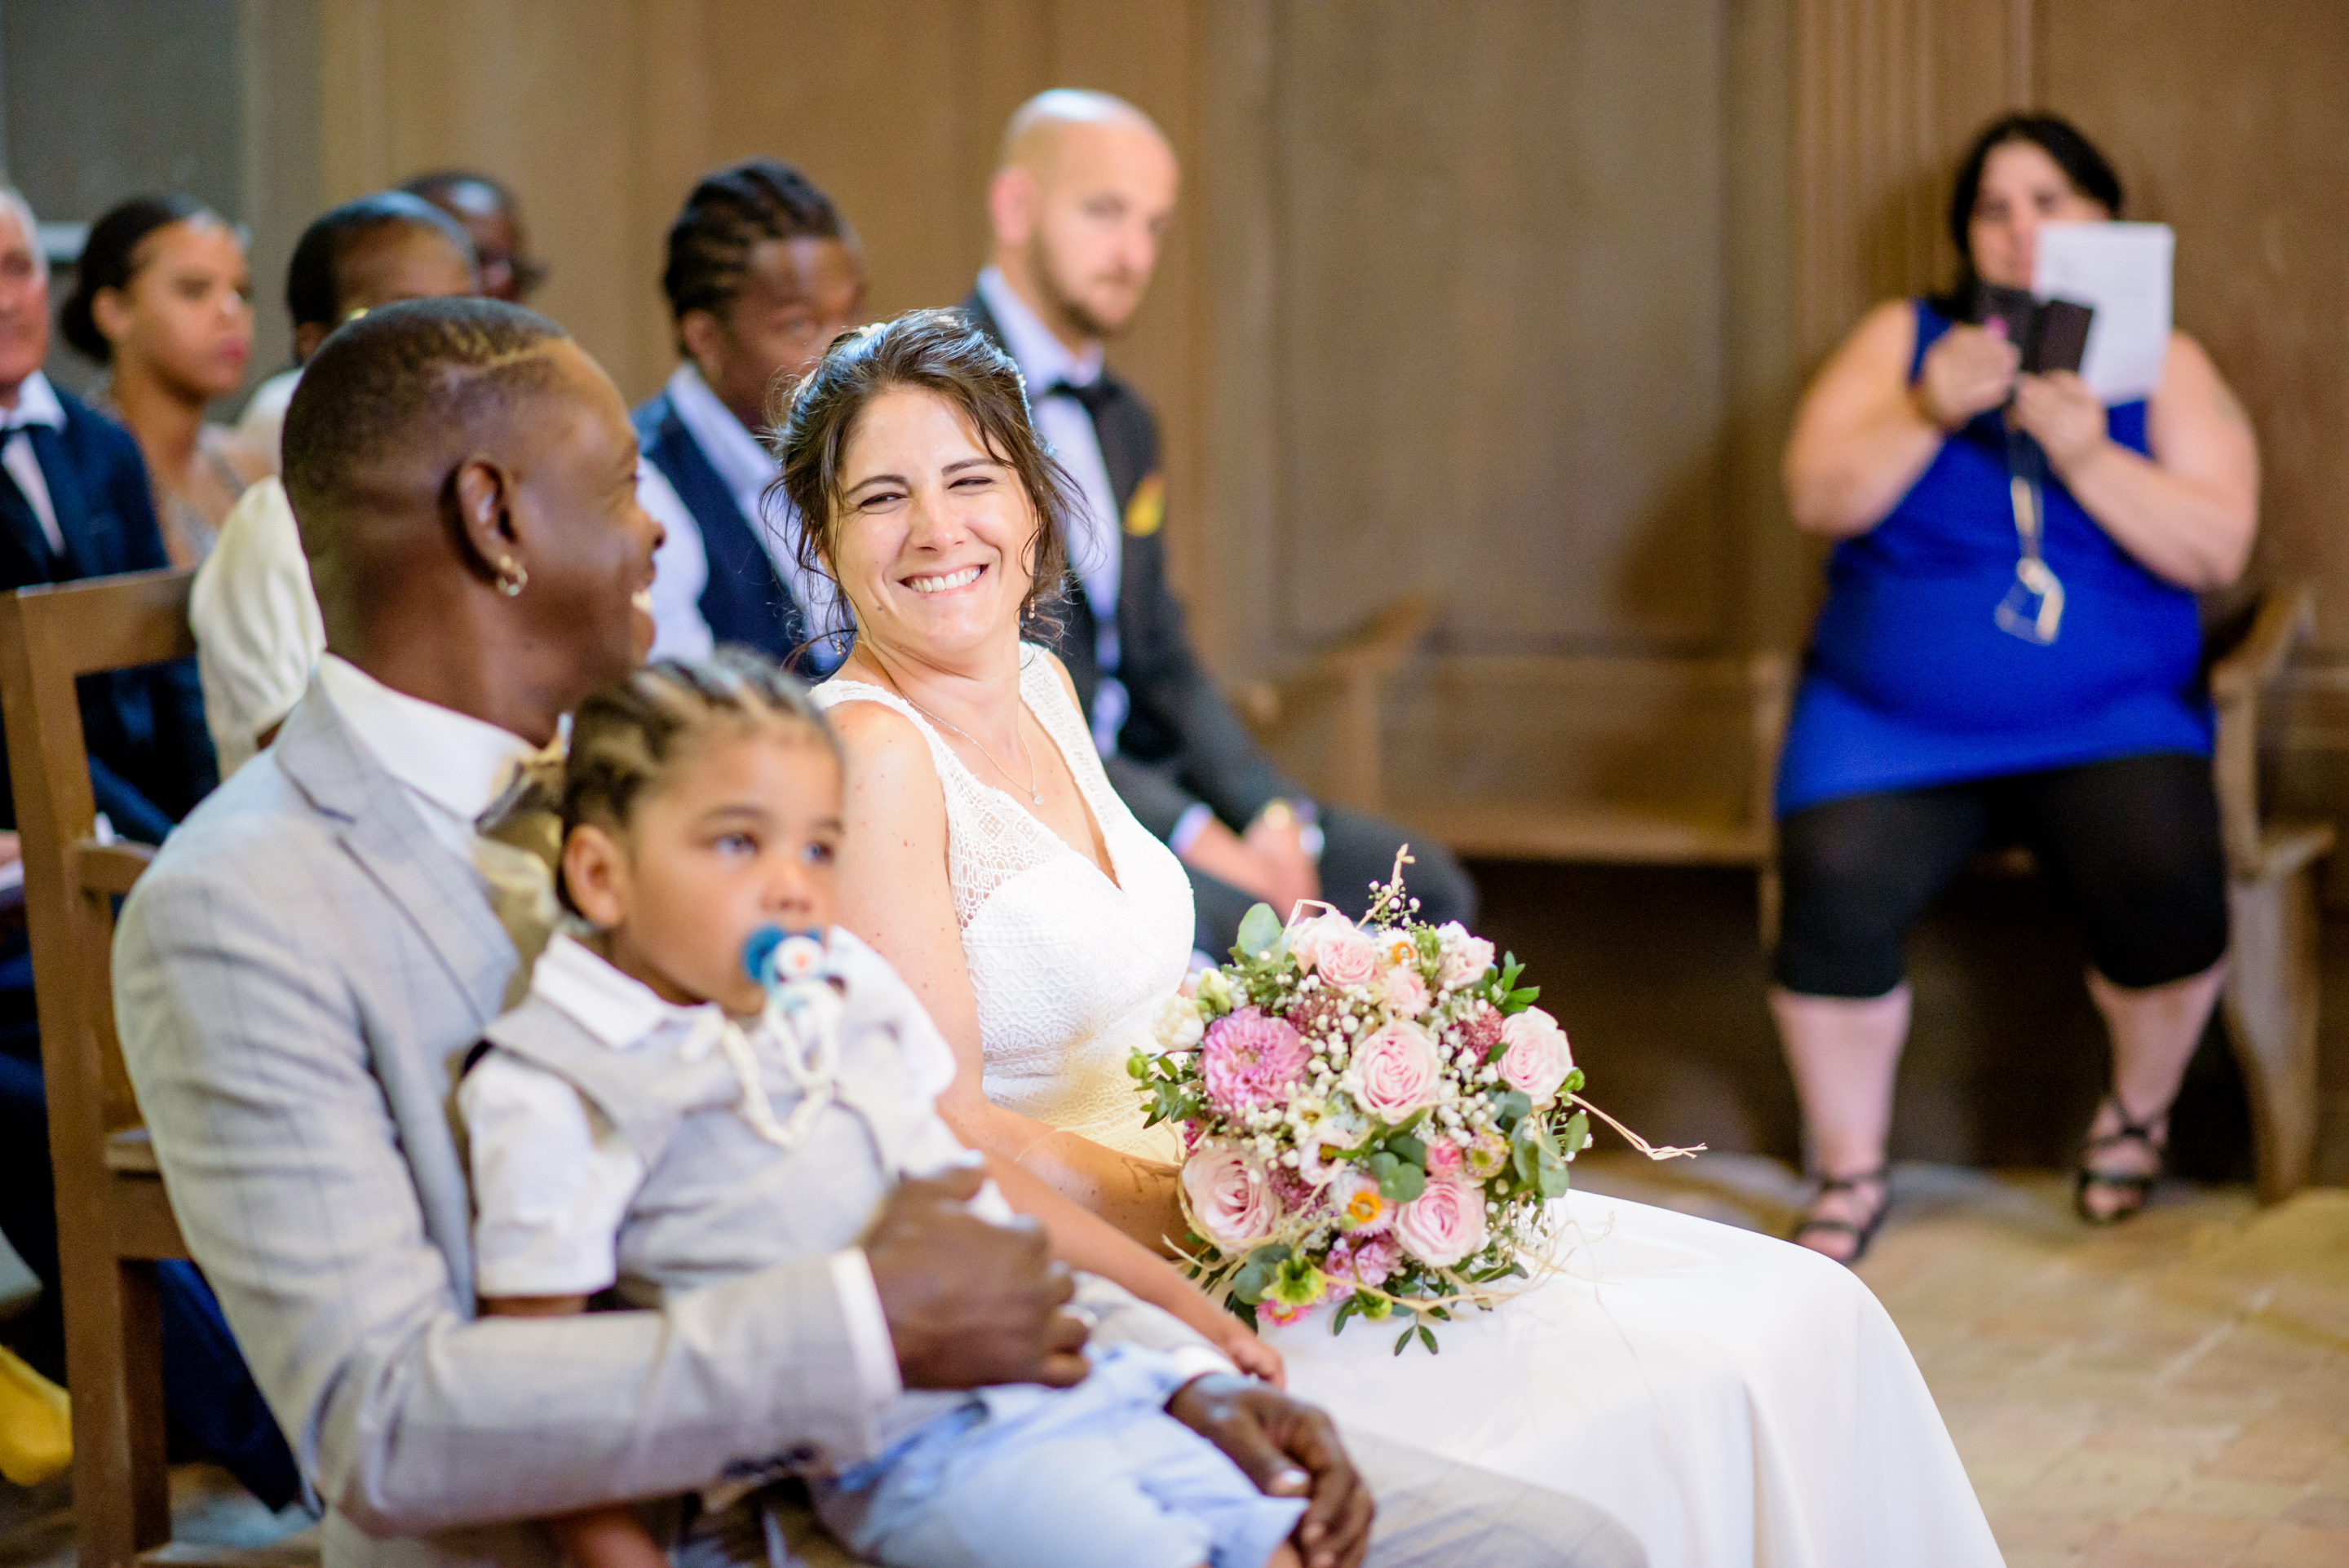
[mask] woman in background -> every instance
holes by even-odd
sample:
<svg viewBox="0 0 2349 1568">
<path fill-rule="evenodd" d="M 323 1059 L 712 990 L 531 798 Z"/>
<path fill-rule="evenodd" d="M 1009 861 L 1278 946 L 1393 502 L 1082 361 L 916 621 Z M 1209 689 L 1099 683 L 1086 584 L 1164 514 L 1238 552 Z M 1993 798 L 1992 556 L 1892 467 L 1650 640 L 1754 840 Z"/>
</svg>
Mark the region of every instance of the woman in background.
<svg viewBox="0 0 2349 1568">
<path fill-rule="evenodd" d="M 2223 981 L 2227 911 L 2196 593 L 2231 583 L 2245 567 L 2256 526 L 2259 465 L 2251 425 L 2202 348 L 2177 332 L 2152 396 L 2107 408 L 2075 374 L 2019 375 L 2019 351 L 1998 326 L 1971 325 L 1977 284 L 2030 289 L 2042 222 L 2111 221 L 2122 208 L 2120 183 L 2100 151 L 2060 119 L 2016 114 L 1986 128 L 1959 170 L 1948 219 L 1964 264 L 1949 296 L 1878 305 L 1821 370 L 1798 410 L 1784 468 L 1795 523 L 1838 542 L 1777 779 L 1785 906 L 1771 1002 L 1799 1094 L 1820 1191 L 1795 1239 L 1848 1264 L 1864 1253 L 1889 1203 L 1886 1152 L 1895 1071 L 1910 1017 L 1902 942 L 1928 904 L 1985 842 L 2024 842 L 2080 918 L 2092 964 L 2086 983 L 2111 1035 L 2115 1071 L 2079 1156 L 2075 1198 L 2084 1219 L 2109 1223 L 2141 1208 L 2164 1163 L 2170 1104 Z M 2035 497 L 2040 544 L 2024 542 Z"/>
<path fill-rule="evenodd" d="M 254 451 L 229 428 L 205 423 L 206 406 L 238 390 L 243 380 L 254 336 L 250 273 L 243 244 L 226 222 L 191 197 L 173 195 L 136 198 L 114 208 L 92 225 L 59 325 L 67 342 L 109 371 L 103 405 L 137 439 L 145 461 L 170 559 L 176 567 L 195 566 L 209 552 L 222 521 L 243 490 L 274 469 L 272 455 Z"/>
</svg>

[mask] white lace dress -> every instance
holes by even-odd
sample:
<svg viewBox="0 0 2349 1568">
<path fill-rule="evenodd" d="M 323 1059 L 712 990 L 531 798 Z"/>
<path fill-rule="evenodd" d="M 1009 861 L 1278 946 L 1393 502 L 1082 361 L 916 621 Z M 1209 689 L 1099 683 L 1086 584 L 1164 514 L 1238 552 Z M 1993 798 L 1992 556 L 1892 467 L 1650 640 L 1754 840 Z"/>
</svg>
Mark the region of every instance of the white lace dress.
<svg viewBox="0 0 2349 1568">
<path fill-rule="evenodd" d="M 1392 1336 L 1358 1326 L 1333 1339 L 1319 1314 L 1268 1336 L 1287 1359 L 1292 1389 L 1351 1426 L 1590 1500 L 1638 1533 L 1657 1568 L 1982 1568 L 2002 1560 L 1939 1414 L 1896 1327 L 1856 1275 L 1803 1248 L 1666 1211 L 1578 1192 L 1560 1202 L 1565 1270 L 1490 1314 L 1473 1314 L 1444 1329 L 1441 1355 L 1392 1355 Z M 1193 929 L 1188 883 L 1179 863 L 1118 801 L 1050 662 L 1024 649 L 1023 699 L 1065 758 L 1097 820 L 1118 875 L 1114 883 L 1006 793 L 976 779 L 919 714 L 888 691 L 838 680 L 816 689 L 820 704 L 877 700 L 907 717 L 927 737 L 947 800 L 950 882 L 978 1004 L 990 1100 L 1123 1150 L 1174 1158 L 1166 1129 L 1145 1131 L 1124 1065 L 1131 1047 L 1150 1042 L 1150 1012 L 1182 978 Z"/>
</svg>

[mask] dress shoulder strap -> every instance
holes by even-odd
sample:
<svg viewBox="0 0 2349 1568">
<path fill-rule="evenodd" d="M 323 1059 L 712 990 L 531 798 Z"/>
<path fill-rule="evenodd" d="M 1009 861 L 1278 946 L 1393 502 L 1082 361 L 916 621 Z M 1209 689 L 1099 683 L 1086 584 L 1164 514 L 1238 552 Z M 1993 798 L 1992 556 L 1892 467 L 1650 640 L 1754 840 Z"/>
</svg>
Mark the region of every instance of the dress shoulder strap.
<svg viewBox="0 0 2349 1568">
<path fill-rule="evenodd" d="M 1080 787 L 1086 795 L 1105 835 L 1112 825 L 1107 810 L 1114 797 L 1083 714 L 1064 686 L 1053 659 L 1047 649 L 1035 645 L 1022 644 L 1021 687 L 1024 703 L 1057 745 Z"/>
<path fill-rule="evenodd" d="M 814 686 L 810 693 L 812 699 L 825 711 L 851 702 L 872 702 L 888 708 L 910 721 L 926 740 L 942 783 L 946 785 L 963 766 L 928 719 L 899 695 L 877 685 L 858 680 L 835 678 Z"/>
</svg>

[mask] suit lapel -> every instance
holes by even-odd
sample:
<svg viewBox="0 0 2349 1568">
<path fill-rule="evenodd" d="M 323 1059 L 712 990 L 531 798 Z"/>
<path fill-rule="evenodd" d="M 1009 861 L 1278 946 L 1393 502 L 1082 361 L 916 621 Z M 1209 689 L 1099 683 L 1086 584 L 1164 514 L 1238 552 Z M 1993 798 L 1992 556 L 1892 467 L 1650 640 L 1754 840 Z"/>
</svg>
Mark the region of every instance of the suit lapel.
<svg viewBox="0 0 2349 1568">
<path fill-rule="evenodd" d="M 498 1012 L 519 959 L 514 944 L 496 918 L 486 882 L 478 871 L 457 857 L 425 824 L 396 779 L 365 750 L 315 680 L 274 747 L 279 768 L 323 814 L 337 821 L 343 846 L 410 921 L 483 1025 Z"/>
<path fill-rule="evenodd" d="M 99 575 L 115 570 L 119 565 L 93 533 L 88 499 L 76 464 L 70 459 L 62 433 L 47 426 L 33 426 L 29 432 L 66 549 L 61 578 Z"/>
<path fill-rule="evenodd" d="M 57 581 L 59 562 L 48 544 L 36 513 L 11 473 L 0 467 L 0 584 L 12 588 Z"/>
</svg>

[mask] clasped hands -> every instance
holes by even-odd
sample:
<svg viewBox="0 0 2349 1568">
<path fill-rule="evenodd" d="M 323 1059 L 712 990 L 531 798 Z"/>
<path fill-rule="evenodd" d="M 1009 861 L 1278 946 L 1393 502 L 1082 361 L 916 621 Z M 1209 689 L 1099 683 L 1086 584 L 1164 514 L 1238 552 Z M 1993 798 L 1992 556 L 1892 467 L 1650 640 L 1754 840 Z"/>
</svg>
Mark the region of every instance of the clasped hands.
<svg viewBox="0 0 2349 1568">
<path fill-rule="evenodd" d="M 1031 1220 L 1007 1226 L 980 1219 L 966 1207 L 983 1183 L 980 1171 L 964 1169 L 933 1180 L 904 1181 L 891 1192 L 863 1245 L 890 1330 L 903 1383 L 909 1388 L 963 1389 L 1014 1382 L 1071 1387 L 1086 1376 L 1085 1325 L 1063 1310 L 1075 1291 L 1068 1268 L 1053 1260 L 1045 1233 Z M 1259 1382 L 1212 1375 L 1187 1382 L 1169 1399 L 1166 1411 L 1216 1444 L 1268 1495 L 1310 1497 L 1295 1538 L 1310 1568 L 1356 1568 L 1367 1552 L 1373 1500 L 1346 1457 L 1329 1416 Z"/>
<path fill-rule="evenodd" d="M 1953 327 L 1926 352 L 1915 395 L 1920 414 L 1946 432 L 1956 430 L 1979 415 L 2012 401 L 2013 423 L 2037 441 L 2059 475 L 2068 475 L 2100 453 L 2109 443 L 2106 410 L 2077 374 L 2062 370 L 2044 375 L 2021 374 L 2019 347 L 2007 338 L 2002 322 Z"/>
<path fill-rule="evenodd" d="M 1306 846 L 1305 825 L 1287 802 L 1276 801 L 1254 820 L 1241 835 L 1211 818 L 1180 855 L 1185 863 L 1267 903 L 1286 917 L 1299 902 L 1319 899 L 1321 889 L 1318 859 Z"/>
</svg>

